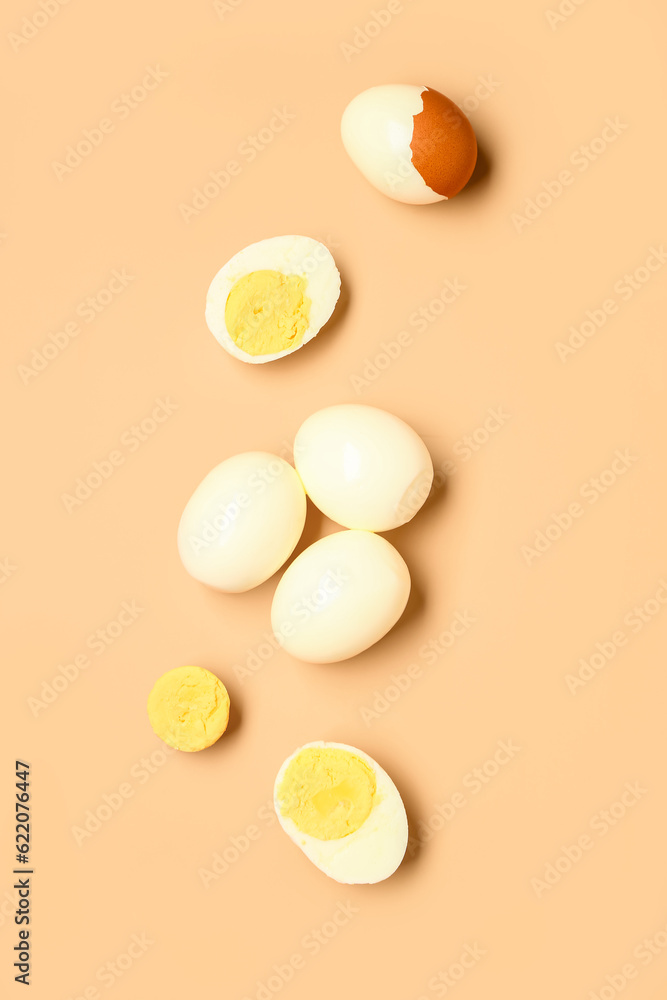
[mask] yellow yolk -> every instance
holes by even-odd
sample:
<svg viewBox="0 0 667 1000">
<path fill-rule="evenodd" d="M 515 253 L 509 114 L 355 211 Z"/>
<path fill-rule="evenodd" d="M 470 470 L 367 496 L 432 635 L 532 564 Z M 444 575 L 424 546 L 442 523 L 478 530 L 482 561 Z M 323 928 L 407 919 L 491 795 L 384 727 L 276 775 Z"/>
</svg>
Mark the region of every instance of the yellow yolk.
<svg viewBox="0 0 667 1000">
<path fill-rule="evenodd" d="M 292 274 L 288 275 L 272 270 L 257 270 L 247 274 L 236 282 L 228 295 L 225 308 L 225 323 L 230 336 L 240 349 L 253 356 L 278 353 L 299 346 L 308 327 L 311 301 L 305 294 L 306 282 L 302 276 Z"/>
<path fill-rule="evenodd" d="M 336 748 L 306 748 L 295 757 L 287 767 L 278 792 L 282 815 L 291 818 L 299 831 L 321 840 L 340 839 L 358 830 L 370 814 L 376 789 L 375 775 L 370 767 L 361 759 L 348 751 Z"/>
<path fill-rule="evenodd" d="M 170 670 L 157 680 L 148 698 L 148 712 L 151 725 L 156 734 L 171 747 L 185 751 L 197 751 L 212 745 L 224 732 L 228 725 L 230 700 L 226 688 L 216 676 L 207 670 L 196 666 L 184 666 Z"/>
</svg>

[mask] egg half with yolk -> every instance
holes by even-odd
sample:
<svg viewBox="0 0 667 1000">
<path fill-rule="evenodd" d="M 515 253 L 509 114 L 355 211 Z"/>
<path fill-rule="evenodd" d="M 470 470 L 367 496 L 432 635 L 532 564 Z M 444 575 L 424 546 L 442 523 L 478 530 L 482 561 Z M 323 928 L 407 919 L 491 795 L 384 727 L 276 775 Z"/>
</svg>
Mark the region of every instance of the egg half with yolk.
<svg viewBox="0 0 667 1000">
<path fill-rule="evenodd" d="M 343 884 L 375 883 L 385 879 L 395 872 L 404 857 L 408 840 L 408 822 L 401 796 L 389 775 L 367 754 L 351 746 L 339 743 L 318 741 L 306 744 L 289 756 L 279 770 L 274 786 L 274 804 L 280 825 L 311 862 L 326 875 Z"/>
<path fill-rule="evenodd" d="M 271 238 L 249 245 L 234 256 L 220 269 L 211 282 L 207 295 L 205 316 L 208 327 L 218 341 L 232 356 L 249 363 L 263 363 L 281 358 L 296 351 L 315 337 L 330 318 L 340 294 L 340 275 L 330 252 L 325 245 L 309 237 L 288 235 Z"/>
<path fill-rule="evenodd" d="M 362 174 L 379 190 L 393 199 L 410 204 L 428 204 L 451 198 L 463 188 L 472 175 L 477 160 L 477 142 L 472 126 L 464 113 L 448 98 L 430 87 L 398 84 L 371 87 L 357 95 L 347 106 L 342 116 L 341 135 L 345 149 Z"/>
</svg>

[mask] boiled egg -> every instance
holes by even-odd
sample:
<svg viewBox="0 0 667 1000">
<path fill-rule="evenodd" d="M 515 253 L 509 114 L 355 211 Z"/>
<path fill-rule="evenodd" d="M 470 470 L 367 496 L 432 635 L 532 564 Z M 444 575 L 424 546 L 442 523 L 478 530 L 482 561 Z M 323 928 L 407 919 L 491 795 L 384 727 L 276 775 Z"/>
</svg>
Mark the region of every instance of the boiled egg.
<svg viewBox="0 0 667 1000">
<path fill-rule="evenodd" d="M 294 445 L 294 462 L 308 495 L 317 507 L 331 519 L 347 528 L 386 531 L 408 522 L 424 503 L 430 491 L 434 473 L 431 457 L 424 442 L 410 426 L 395 415 L 381 409 L 361 404 L 339 404 L 322 409 L 308 417 L 297 432 Z"/>
<path fill-rule="evenodd" d="M 379 190 L 395 200 L 412 204 L 428 204 L 451 198 L 463 188 L 472 175 L 477 160 L 477 143 L 471 124 L 463 112 L 446 96 L 428 87 L 400 84 L 392 84 L 373 87 L 357 95 L 347 106 L 342 116 L 341 135 L 345 149 L 362 174 Z"/>
<path fill-rule="evenodd" d="M 387 878 L 396 871 L 404 857 L 408 840 L 408 822 L 401 796 L 389 775 L 367 753 L 345 744 L 319 741 L 305 744 L 288 757 L 279 770 L 274 786 L 274 805 L 281 827 L 317 868 L 337 882 L 347 884 L 376 883 Z"/>
<path fill-rule="evenodd" d="M 272 576 L 290 556 L 302 534 L 306 515 L 306 497 L 302 483 L 294 468 L 279 456 L 265 452 L 247 452 L 230 457 L 214 468 L 196 488 L 183 511 L 178 530 L 178 550 L 186 570 L 197 580 L 225 592 L 243 592 L 257 586 Z"/>
<path fill-rule="evenodd" d="M 232 257 L 215 275 L 208 290 L 205 315 L 208 327 L 218 341 L 232 356 L 249 363 L 265 363 L 291 354 L 314 338 L 330 318 L 340 294 L 340 275 L 330 252 L 325 245 L 309 237 L 288 235 L 266 239 L 248 246 Z"/>
<path fill-rule="evenodd" d="M 368 531 L 348 530 L 333 533 L 313 543 L 296 557 L 281 577 L 273 598 L 271 616 L 273 631 L 287 652 L 298 659 L 314 663 L 330 663 L 350 658 L 373 645 L 396 624 L 407 604 L 411 583 L 408 567 L 396 549 L 383 537 Z"/>
</svg>

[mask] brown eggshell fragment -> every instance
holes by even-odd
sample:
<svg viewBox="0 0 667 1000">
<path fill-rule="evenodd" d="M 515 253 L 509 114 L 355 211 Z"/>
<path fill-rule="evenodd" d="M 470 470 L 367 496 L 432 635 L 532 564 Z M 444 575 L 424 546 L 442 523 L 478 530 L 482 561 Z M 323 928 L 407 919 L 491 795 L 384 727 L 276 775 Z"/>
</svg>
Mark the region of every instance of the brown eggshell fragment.
<svg viewBox="0 0 667 1000">
<path fill-rule="evenodd" d="M 413 164 L 431 190 L 447 198 L 451 198 L 463 188 L 472 175 L 477 159 L 477 144 L 474 131 L 466 115 L 445 95 L 426 87 L 422 94 L 423 111 L 413 117 L 414 126 L 411 144 Z"/>
</svg>

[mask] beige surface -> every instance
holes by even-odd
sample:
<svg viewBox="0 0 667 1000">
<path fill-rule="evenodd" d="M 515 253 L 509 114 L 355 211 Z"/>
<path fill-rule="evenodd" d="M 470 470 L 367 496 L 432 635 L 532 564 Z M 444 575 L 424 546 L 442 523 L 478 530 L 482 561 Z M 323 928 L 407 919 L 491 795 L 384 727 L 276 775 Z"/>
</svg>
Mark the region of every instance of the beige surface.
<svg viewBox="0 0 667 1000">
<path fill-rule="evenodd" d="M 13 0 L 2 11 L 12 159 L 3 158 L 2 254 L 10 304 L 2 339 L 3 461 L 0 597 L 7 722 L 2 725 L 1 979 L 13 997 L 11 962 L 12 761 L 18 754 L 32 763 L 34 822 L 34 999 L 55 1000 L 112 993 L 114 1000 L 191 996 L 299 1000 L 517 997 L 548 999 L 609 997 L 624 964 L 627 1000 L 659 1000 L 667 982 L 665 883 L 665 545 L 664 266 L 625 282 L 667 238 L 664 197 L 665 15 L 657 1 L 586 0 L 550 27 L 546 3 L 393 3 L 391 21 L 361 49 L 370 3 L 240 0 L 233 4 L 67 4 L 22 46 L 8 37 L 41 8 Z M 220 597 L 186 576 L 174 540 L 181 510 L 201 476 L 231 453 L 252 449 L 283 452 L 306 415 L 321 406 L 356 399 L 387 408 L 414 425 L 449 478 L 414 521 L 390 535 L 412 569 L 415 594 L 402 623 L 377 646 L 351 663 L 309 667 L 264 644 L 275 579 L 249 594 Z M 404 796 L 411 820 L 414 857 L 385 884 L 346 888 L 326 880 L 288 840 L 266 810 L 278 765 L 298 744 L 319 739 L 357 744 L 388 770 Z M 251 367 L 230 359 L 205 328 L 203 310 L 209 279 L 230 255 L 255 239 L 300 232 L 329 242 L 346 289 L 333 322 L 314 343 L 281 363 Z M 339 113 L 354 94 L 375 83 L 426 82 L 469 109 L 489 170 L 450 204 L 411 208 L 382 197 L 355 171 L 338 138 Z M 147 721 L 145 697 L 161 672 L 190 662 L 218 673 L 233 698 L 230 730 L 214 748 L 198 755 L 164 754 Z M 105 118 L 100 146 L 59 180 L 52 165 Z M 83 653 L 89 665 L 42 711 L 29 699 Z M 607 322 L 563 362 L 555 347 L 608 301 Z M 181 208 L 231 159 L 240 165 L 226 187 L 195 215 Z M 21 367 L 73 321 L 80 332 L 33 378 Z M 568 689 L 567 679 L 598 645 L 617 651 L 586 684 Z M 80 506 L 63 500 L 98 462 L 109 476 Z M 123 786 L 120 807 L 84 841 L 76 829 Z M 538 556 L 521 551 L 573 504 L 578 505 Z M 367 712 L 397 674 L 411 684 L 385 711 Z M 419 330 L 409 318 L 445 290 L 446 308 Z M 116 273 L 113 301 L 95 315 L 85 305 Z M 277 130 L 251 163 L 246 139 L 272 123 Z M 149 73 L 147 98 L 130 110 L 117 102 Z M 580 152 L 606 130 L 606 147 L 586 169 Z M 639 785 L 615 811 L 612 828 L 598 815 L 623 796 L 626 783 Z M 334 529 L 310 509 L 306 539 Z M 395 356 L 382 372 L 370 367 L 386 343 Z M 516 219 L 546 186 L 531 224 Z M 606 493 L 589 484 L 615 462 Z M 225 851 L 227 870 L 202 876 Z M 237 666 L 262 663 L 245 679 Z"/>
</svg>

